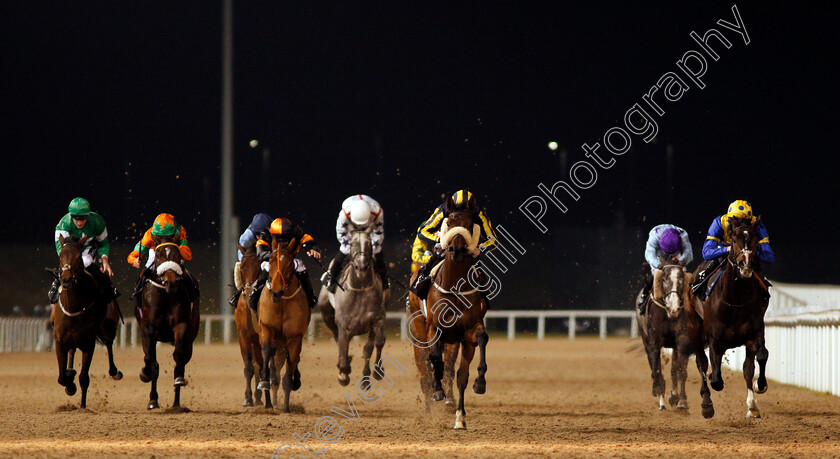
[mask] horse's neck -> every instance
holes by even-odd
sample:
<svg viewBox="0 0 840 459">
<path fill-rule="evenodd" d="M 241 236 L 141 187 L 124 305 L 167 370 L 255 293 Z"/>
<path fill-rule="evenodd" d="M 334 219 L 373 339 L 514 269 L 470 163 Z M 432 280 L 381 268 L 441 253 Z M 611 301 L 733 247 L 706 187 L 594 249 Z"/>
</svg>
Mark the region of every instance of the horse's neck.
<svg viewBox="0 0 840 459">
<path fill-rule="evenodd" d="M 356 269 L 354 267 L 351 262 L 348 268 L 349 272 L 348 274 L 348 278 L 350 282 L 353 287 L 365 287 L 370 284 L 370 283 L 373 278 L 373 267 L 370 263 L 368 269 L 359 274 L 356 273 Z"/>
<path fill-rule="evenodd" d="M 454 261 L 448 256 L 444 259 L 443 264 L 439 270 L 440 282 L 441 287 L 447 290 L 452 290 L 462 278 L 465 280 L 472 265 L 472 263 L 468 260 L 458 263 Z"/>
<path fill-rule="evenodd" d="M 732 265 L 728 260 L 725 260 L 726 266 L 721 276 L 723 297 L 729 302 L 736 304 L 742 303 L 752 297 L 755 293 L 755 284 L 753 279 L 740 279 L 737 267 Z"/>
</svg>

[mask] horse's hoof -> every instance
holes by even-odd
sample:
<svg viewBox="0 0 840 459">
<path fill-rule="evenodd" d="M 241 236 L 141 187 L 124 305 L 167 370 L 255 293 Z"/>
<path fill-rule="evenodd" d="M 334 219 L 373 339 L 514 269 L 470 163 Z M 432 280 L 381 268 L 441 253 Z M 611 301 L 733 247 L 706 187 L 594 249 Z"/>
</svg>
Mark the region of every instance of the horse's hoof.
<svg viewBox="0 0 840 459">
<path fill-rule="evenodd" d="M 666 407 L 664 405 L 660 405 L 658 409 L 660 410 L 658 411 L 666 411 Z"/>
<path fill-rule="evenodd" d="M 117 371 L 116 374 L 112 375 L 111 376 L 113 380 L 120 380 L 123 378 L 123 374 L 121 371 Z"/>
<path fill-rule="evenodd" d="M 486 390 L 486 383 L 482 382 L 482 383 L 477 382 L 476 380 L 472 388 L 475 394 L 485 394 Z"/>
<path fill-rule="evenodd" d="M 753 389 L 756 394 L 762 394 L 766 393 L 769 387 L 769 385 L 765 382 L 764 388 L 762 390 L 760 387 L 758 383 L 758 381 L 754 381 L 753 385 Z"/>
<path fill-rule="evenodd" d="M 292 391 L 296 391 L 300 389 L 301 385 L 301 380 L 299 379 L 292 381 Z"/>
<path fill-rule="evenodd" d="M 150 400 L 147 406 L 147 410 L 158 409 L 159 407 L 158 400 Z"/>
<path fill-rule="evenodd" d="M 65 377 L 69 379 L 71 381 L 74 379 L 77 373 L 78 372 L 74 369 L 66 369 L 65 372 Z"/>
<path fill-rule="evenodd" d="M 145 383 L 149 383 L 152 379 L 152 375 L 148 374 L 145 369 L 142 369 L 139 375 L 140 380 Z"/>
<path fill-rule="evenodd" d="M 73 383 L 71 382 L 65 386 L 65 393 L 69 396 L 74 396 L 77 390 L 77 386 Z"/>
<path fill-rule="evenodd" d="M 466 430 L 467 428 L 466 423 L 461 411 L 459 409 L 456 413 L 456 419 L 455 424 L 453 428 L 455 430 Z"/>
<path fill-rule="evenodd" d="M 761 415 L 758 409 L 747 410 L 746 418 L 750 418 L 755 419 L 761 418 Z"/>
<path fill-rule="evenodd" d="M 710 384 L 712 388 L 716 391 L 720 391 L 724 388 L 724 384 L 722 378 L 721 380 L 713 381 Z"/>
<path fill-rule="evenodd" d="M 441 401 L 445 400 L 445 395 L 443 391 L 439 390 L 440 391 L 435 391 L 432 397 L 434 401 L 438 402 Z"/>
<path fill-rule="evenodd" d="M 669 398 L 669 400 L 668 401 L 671 407 L 675 407 L 680 400 L 678 395 L 676 395 L 672 394 Z"/>
<path fill-rule="evenodd" d="M 374 367 L 373 375 L 372 376 L 374 379 L 378 381 L 383 379 L 382 373 L 380 371 L 376 371 L 378 367 Z"/>
<path fill-rule="evenodd" d="M 367 392 L 371 386 L 371 384 L 369 381 L 369 379 L 362 379 L 361 381 L 361 385 L 360 389 L 364 392 Z"/>
<path fill-rule="evenodd" d="M 252 398 L 246 398 L 243 402 L 242 406 L 245 407 L 252 407 L 254 406 L 254 402 Z"/>
<path fill-rule="evenodd" d="M 172 386 L 179 387 L 187 386 L 188 384 L 184 377 L 176 377 Z"/>
<path fill-rule="evenodd" d="M 455 406 L 456 404 L 454 400 L 449 399 L 445 401 L 446 406 Z"/>
<path fill-rule="evenodd" d="M 689 408 L 688 403 L 686 400 L 679 400 L 679 401 L 676 406 L 676 409 L 681 410 L 686 410 Z"/>
<path fill-rule="evenodd" d="M 350 378 L 348 374 L 341 372 L 340 372 L 338 376 L 338 380 L 339 384 L 343 386 L 347 386 L 350 382 Z"/>
<path fill-rule="evenodd" d="M 714 408 L 712 404 L 707 405 L 703 404 L 702 406 L 701 404 L 701 411 L 704 418 L 709 419 L 713 417 L 715 413 L 715 412 Z"/>
<path fill-rule="evenodd" d="M 257 386 L 257 390 L 269 390 L 271 387 L 270 383 L 267 381 L 260 381 Z"/>
</svg>

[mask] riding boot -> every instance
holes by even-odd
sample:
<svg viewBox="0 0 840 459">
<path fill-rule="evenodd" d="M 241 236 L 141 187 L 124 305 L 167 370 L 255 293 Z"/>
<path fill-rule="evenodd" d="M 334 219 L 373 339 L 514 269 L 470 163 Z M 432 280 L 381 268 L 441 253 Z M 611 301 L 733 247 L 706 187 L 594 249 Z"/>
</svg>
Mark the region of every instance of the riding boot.
<svg viewBox="0 0 840 459">
<path fill-rule="evenodd" d="M 653 284 L 653 277 L 649 270 L 645 275 L 645 284 L 640 293 L 636 306 L 638 310 L 640 315 L 644 315 L 645 311 L 644 305 L 648 298 Z"/>
<path fill-rule="evenodd" d="M 339 251 L 338 253 L 330 264 L 328 274 L 329 278 L 327 281 L 327 290 L 331 293 L 335 293 L 339 281 L 339 277 L 341 272 L 342 266 L 347 255 Z"/>
<path fill-rule="evenodd" d="M 50 304 L 56 304 L 58 301 L 60 282 L 61 282 L 59 277 L 55 277 L 48 292 Z"/>
<path fill-rule="evenodd" d="M 242 290 L 234 289 L 233 293 L 228 300 L 229 304 L 233 307 L 236 308 L 238 303 L 238 301 L 242 293 Z"/>
<path fill-rule="evenodd" d="M 267 271 L 261 270 L 258 278 L 255 285 L 249 295 L 248 302 L 249 307 L 253 310 L 257 311 L 259 302 L 260 294 L 263 287 L 267 281 L 269 276 Z"/>
<path fill-rule="evenodd" d="M 709 260 L 708 264 L 698 273 L 696 278 L 691 285 L 691 288 L 693 292 L 701 301 L 705 299 L 705 291 L 706 285 L 710 276 L 720 264 L 722 260 L 720 259 Z"/>
<path fill-rule="evenodd" d="M 425 300 L 432 282 L 432 280 L 429 274 L 431 270 L 442 258 L 439 254 L 434 252 L 427 263 L 419 270 L 418 275 L 414 283 L 409 290 L 416 294 L 420 298 Z"/>
<path fill-rule="evenodd" d="M 303 271 L 297 271 L 296 274 L 301 284 L 307 299 L 310 308 L 313 308 L 317 302 L 317 298 L 314 293 L 314 290 L 311 283 L 308 272 L 305 270 Z"/>
<path fill-rule="evenodd" d="M 374 260 L 374 270 L 380 277 L 382 283 L 382 287 L 383 291 L 388 289 L 389 287 L 387 268 L 382 251 L 381 251 L 373 256 Z"/>
</svg>

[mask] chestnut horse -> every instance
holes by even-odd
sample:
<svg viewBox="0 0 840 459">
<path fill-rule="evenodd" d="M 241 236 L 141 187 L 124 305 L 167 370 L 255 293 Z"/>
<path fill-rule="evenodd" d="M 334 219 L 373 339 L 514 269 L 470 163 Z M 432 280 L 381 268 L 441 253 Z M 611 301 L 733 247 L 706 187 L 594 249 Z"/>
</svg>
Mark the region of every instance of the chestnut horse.
<svg viewBox="0 0 840 459">
<path fill-rule="evenodd" d="M 83 267 L 82 254 L 87 235 L 79 239 L 59 237 L 61 248 L 59 255 L 60 268 L 59 275 L 61 282 L 58 301 L 52 311 L 51 316 L 59 374 L 58 383 L 63 386 L 67 395 L 73 396 L 77 389 L 74 380 L 76 372 L 72 365 L 76 349 L 82 350 L 82 363 L 79 381 L 82 391 L 80 408 L 86 408 L 87 392 L 90 382 L 89 371 L 97 339 L 106 345 L 109 361 L 109 375 L 115 380 L 120 380 L 123 376 L 114 364 L 112 347 L 119 319 L 119 312 L 115 300 L 106 305 L 99 294 L 100 290 L 93 276 Z M 99 269 L 94 263 L 89 269 Z"/>
<path fill-rule="evenodd" d="M 200 323 L 199 306 L 199 298 L 191 303 L 188 282 L 192 282 L 181 264 L 182 259 L 178 245 L 169 238 L 155 236 L 155 268 L 156 276 L 145 280 L 142 289 L 142 306 L 135 309 L 135 315 L 141 328 L 145 364 L 140 373 L 140 379 L 144 382 L 151 382 L 150 399 L 147 406 L 149 410 L 159 408 L 157 385 L 159 366 L 156 357 L 157 342 L 173 343 L 174 347 L 173 357 L 175 361 L 174 380 L 175 394 L 173 408 L 180 407 L 180 388 L 187 385 L 185 377 L 185 367 L 192 357 L 193 343 L 197 335 Z"/>
<path fill-rule="evenodd" d="M 258 390 L 253 394 L 251 388 L 251 382 L 255 374 L 260 377 L 263 361 L 259 338 L 259 319 L 256 312 L 248 308 L 248 298 L 251 291 L 254 287 L 260 274 L 261 264 L 257 256 L 255 247 L 244 248 L 240 244 L 238 247 L 242 255 L 239 268 L 235 276 L 236 287 L 242 291 L 235 310 L 235 316 L 240 350 L 244 366 L 244 374 L 246 382 L 245 395 L 243 406 L 254 406 L 255 402 L 252 395 L 256 396 L 256 404 L 262 404 L 262 392 Z M 271 366 L 271 384 L 275 394 L 279 386 L 272 361 Z"/>
<path fill-rule="evenodd" d="M 477 247 L 480 232 L 472 217 L 475 211 L 475 202 L 471 201 L 466 211 L 456 211 L 451 196 L 447 200 L 448 218 L 442 223 L 440 240 L 447 253 L 433 276 L 433 288 L 429 291 L 425 304 L 414 293 L 409 294 L 410 329 L 415 355 L 415 361 L 421 377 L 421 387 L 426 397 L 431 396 L 434 401 L 440 401 L 446 398 L 442 382 L 445 364 L 454 363 L 460 347 L 461 359 L 457 374 L 457 384 L 459 396 L 454 429 L 466 429 L 464 399 L 469 376 L 469 368 L 478 346 L 480 353 L 478 373 L 472 390 L 479 395 L 486 392 L 485 374 L 487 370 L 485 355 L 488 336 L 485 330 L 484 320 L 486 305 L 481 293 L 474 286 L 479 285 L 474 259 L 468 252 Z"/>
<path fill-rule="evenodd" d="M 677 264 L 668 264 L 674 260 L 663 260 L 662 268 L 655 272 L 652 291 L 644 306 L 648 312 L 643 315 L 636 309 L 636 317 L 640 327 L 640 333 L 651 369 L 652 387 L 652 395 L 659 398 L 659 411 L 666 410 L 665 395 L 666 383 L 661 370 L 661 349 L 666 348 L 672 349 L 671 368 L 672 388 L 668 403 L 678 409 L 687 409 L 688 405 L 685 384 L 687 377 L 687 366 L 690 355 L 697 352 L 696 344 L 700 343 L 699 352 L 705 357 L 702 346 L 702 327 L 689 327 L 690 315 L 699 300 L 694 296 L 690 288 L 693 274 L 685 272 L 684 266 Z"/>
<path fill-rule="evenodd" d="M 260 341 L 264 362 L 269 362 L 275 357 L 276 372 L 279 372 L 285 363 L 286 369 L 282 383 L 285 398 L 283 412 L 289 413 L 290 392 L 301 387 L 300 373 L 298 368 L 304 335 L 307 331 L 310 320 L 310 309 L 299 279 L 295 273 L 294 259 L 297 251 L 296 241 L 293 237 L 287 244 L 272 240 L 272 249 L 269 260 L 270 265 L 269 278 L 261 293 L 258 309 L 260 324 Z M 265 408 L 273 409 L 271 397 L 269 390 L 270 364 L 262 367 L 261 380 L 256 389 L 265 391 Z"/>
<path fill-rule="evenodd" d="M 725 386 L 720 371 L 725 350 L 745 345 L 746 354 L 742 369 L 747 388 L 747 418 L 760 418 L 755 395 L 766 392 L 768 386 L 765 374 L 765 367 L 769 354 L 765 346 L 764 327 L 764 316 L 769 300 L 765 295 L 765 286 L 761 276 L 757 271 L 759 267 L 758 254 L 760 238 L 757 231 L 761 219 L 759 216 L 754 223 L 735 222 L 730 226 L 731 249 L 726 257 L 715 287 L 703 304 L 703 324 L 713 370 L 708 377 L 712 388 L 719 392 Z M 759 365 L 759 378 L 753 383 L 756 358 Z"/>
</svg>

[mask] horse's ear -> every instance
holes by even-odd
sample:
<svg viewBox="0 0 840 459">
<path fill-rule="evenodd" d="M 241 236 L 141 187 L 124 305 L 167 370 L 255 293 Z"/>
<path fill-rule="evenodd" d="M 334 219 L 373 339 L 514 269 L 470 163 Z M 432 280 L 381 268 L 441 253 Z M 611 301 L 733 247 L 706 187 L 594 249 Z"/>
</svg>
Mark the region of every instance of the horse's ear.
<svg viewBox="0 0 840 459">
<path fill-rule="evenodd" d="M 290 250 L 294 247 L 296 242 L 296 238 L 293 237 L 289 242 L 289 243 L 287 246 L 288 249 Z"/>
<path fill-rule="evenodd" d="M 84 246 L 85 242 L 87 241 L 88 237 L 87 235 L 83 235 L 81 239 L 78 242 L 80 246 Z"/>
<path fill-rule="evenodd" d="M 661 286 L 662 282 L 662 275 L 663 271 L 660 269 L 654 270 L 653 291 L 653 298 L 658 299 L 662 299 L 663 295 Z"/>
<path fill-rule="evenodd" d="M 758 215 L 755 220 L 754 225 L 757 228 L 761 223 L 761 215 Z"/>
<path fill-rule="evenodd" d="M 64 239 L 63 235 L 59 235 L 59 241 L 61 246 L 64 246 L 65 242 L 65 237 Z"/>
<path fill-rule="evenodd" d="M 447 213 L 447 214 L 451 213 L 454 209 L 455 207 L 454 202 L 451 195 L 447 195 L 445 199 L 445 205 Z"/>
<path fill-rule="evenodd" d="M 152 238 L 154 245 L 157 246 L 157 245 L 161 244 L 161 237 L 156 235 L 153 235 Z"/>
<path fill-rule="evenodd" d="M 245 249 L 241 244 L 237 243 L 238 250 L 244 255 L 246 254 L 246 250 Z"/>
<path fill-rule="evenodd" d="M 470 215 L 474 214 L 475 211 L 477 207 L 477 204 L 476 199 L 474 195 L 471 195 L 469 200 L 468 203 L 468 211 Z"/>
<path fill-rule="evenodd" d="M 279 246 L 279 243 L 276 238 L 272 237 L 271 240 L 271 249 L 276 251 Z"/>
</svg>

